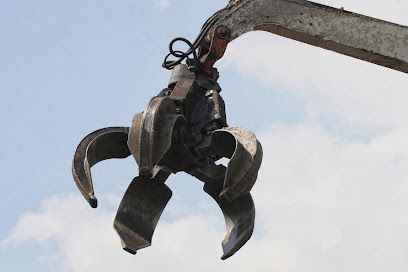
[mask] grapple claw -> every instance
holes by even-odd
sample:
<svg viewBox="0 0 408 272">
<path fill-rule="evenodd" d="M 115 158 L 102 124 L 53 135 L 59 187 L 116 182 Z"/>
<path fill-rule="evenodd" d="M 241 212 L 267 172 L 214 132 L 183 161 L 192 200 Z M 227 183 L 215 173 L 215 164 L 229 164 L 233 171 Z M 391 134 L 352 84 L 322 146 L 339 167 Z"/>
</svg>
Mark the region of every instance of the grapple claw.
<svg viewBox="0 0 408 272">
<path fill-rule="evenodd" d="M 206 183 L 203 190 L 212 197 L 216 201 L 223 212 L 226 224 L 227 233 L 222 244 L 224 254 L 220 259 L 224 260 L 232 256 L 249 240 L 253 233 L 255 217 L 255 207 L 251 196 L 249 193 L 238 197 L 231 202 L 219 197 L 220 193 L 222 190 L 222 186 L 215 184 Z"/>
<path fill-rule="evenodd" d="M 211 146 L 212 150 L 218 155 L 222 157 L 226 157 L 230 159 L 228 165 L 224 182 L 224 187 L 219 197 L 222 197 L 230 201 L 231 201 L 242 195 L 249 193 L 256 181 L 258 173 L 262 160 L 263 153 L 261 145 L 254 134 L 250 131 L 244 128 L 232 127 L 227 127 L 214 131 L 212 135 Z"/>
<path fill-rule="evenodd" d="M 174 102 L 169 97 L 154 97 L 149 103 L 147 109 L 143 112 L 136 115 L 133 120 L 130 128 L 128 144 L 130 150 L 139 166 L 140 175 L 152 175 L 153 168 L 157 165 L 161 165 L 166 164 L 174 169 L 179 168 L 183 169 L 185 165 L 183 160 L 178 160 L 173 158 L 174 153 L 172 147 L 174 148 L 174 131 L 179 127 L 183 126 L 185 122 L 185 118 L 181 114 L 177 114 L 177 110 Z M 167 160 L 170 156 L 170 161 Z"/>
<path fill-rule="evenodd" d="M 136 254 L 137 250 L 150 246 L 152 241 L 152 236 L 162 213 L 172 195 L 171 190 L 163 183 L 163 177 L 155 178 L 150 178 L 146 176 L 139 176 L 133 180 L 126 192 L 121 203 L 114 222 L 114 227 L 121 239 L 123 249 L 132 254 Z"/>
<path fill-rule="evenodd" d="M 129 129 L 125 127 L 111 127 L 98 130 L 85 137 L 78 146 L 75 153 L 72 168 L 72 173 L 75 181 L 80 191 L 92 208 L 97 208 L 97 200 L 94 194 L 92 179 L 90 168 L 97 163 L 106 159 L 119 158 L 125 158 L 129 156 L 130 152 L 127 143 Z"/>
</svg>

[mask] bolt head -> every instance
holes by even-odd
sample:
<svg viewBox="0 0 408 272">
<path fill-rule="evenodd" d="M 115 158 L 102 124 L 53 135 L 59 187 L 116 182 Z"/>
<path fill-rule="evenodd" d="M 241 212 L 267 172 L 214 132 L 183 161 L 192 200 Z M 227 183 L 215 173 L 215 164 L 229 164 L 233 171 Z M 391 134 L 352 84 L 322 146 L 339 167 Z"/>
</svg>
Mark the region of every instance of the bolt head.
<svg viewBox="0 0 408 272">
<path fill-rule="evenodd" d="M 225 26 L 221 26 L 219 27 L 218 27 L 216 32 L 217 32 L 218 37 L 222 39 L 229 38 L 231 36 L 231 32 L 229 28 Z"/>
</svg>

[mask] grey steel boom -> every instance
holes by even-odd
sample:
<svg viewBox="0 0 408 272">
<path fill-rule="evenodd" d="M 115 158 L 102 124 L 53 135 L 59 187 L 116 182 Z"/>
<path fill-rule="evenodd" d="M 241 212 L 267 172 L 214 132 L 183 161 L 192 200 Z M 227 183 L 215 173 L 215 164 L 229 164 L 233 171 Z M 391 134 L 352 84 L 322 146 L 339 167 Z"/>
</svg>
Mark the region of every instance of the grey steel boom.
<svg viewBox="0 0 408 272">
<path fill-rule="evenodd" d="M 170 174 L 184 171 L 204 182 L 204 191 L 215 200 L 223 212 L 227 227 L 227 233 L 222 244 L 224 253 L 222 259 L 230 258 L 249 240 L 253 232 L 255 220 L 255 207 L 250 192 L 256 181 L 262 160 L 262 146 L 252 132 L 244 128 L 228 127 L 224 101 L 220 95 L 221 89 L 218 83 L 218 72 L 214 65 L 224 54 L 229 42 L 250 31 L 263 30 L 403 72 L 408 74 L 408 27 L 333 8 L 303 0 L 235 0 L 206 20 L 196 40 L 192 43 L 183 38 L 175 38 L 169 45 L 170 52 L 164 60 L 163 67 L 172 71 L 170 81 L 165 89 L 151 99 L 146 109 L 134 117 L 130 127 L 109 127 L 95 131 L 84 138 L 75 152 L 72 170 L 74 179 L 79 189 L 92 208 L 96 208 L 98 204 L 94 191 L 90 167 L 106 159 L 133 157 L 139 166 L 139 174 L 130 184 L 119 207 L 113 226 L 120 237 L 125 250 L 134 254 L 140 249 L 151 246 L 154 231 L 162 213 L 172 196 L 172 192 L 165 183 Z M 185 42 L 190 48 L 186 53 L 173 48 L 176 42 Z M 227 167 L 217 164 L 218 160 L 225 157 L 230 159 Z"/>
<path fill-rule="evenodd" d="M 229 27 L 232 31 L 231 41 L 248 32 L 258 30 L 266 31 L 295 40 L 337 52 L 346 55 L 403 72 L 408 74 L 408 27 L 339 9 L 303 0 L 239 0 L 230 2 L 227 9 L 223 11 L 217 24 Z"/>
</svg>

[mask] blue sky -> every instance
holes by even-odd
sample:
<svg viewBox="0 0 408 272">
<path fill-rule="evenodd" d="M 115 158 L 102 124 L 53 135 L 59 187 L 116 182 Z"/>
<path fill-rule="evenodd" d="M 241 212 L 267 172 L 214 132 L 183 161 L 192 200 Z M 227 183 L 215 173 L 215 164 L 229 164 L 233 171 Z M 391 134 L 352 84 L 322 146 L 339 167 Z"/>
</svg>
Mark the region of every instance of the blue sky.
<svg viewBox="0 0 408 272">
<path fill-rule="evenodd" d="M 195 261 L 206 260 L 203 270 L 243 269 L 255 259 L 254 271 L 350 271 L 367 268 L 373 271 L 406 271 L 408 246 L 407 219 L 408 180 L 407 109 L 406 75 L 264 33 L 251 34 L 230 45 L 224 60 L 218 64 L 230 125 L 247 127 L 258 135 L 264 146 L 265 158 L 259 181 L 254 193 L 259 215 L 255 237 L 236 257 L 225 263 L 220 262 L 223 221 L 216 206 L 201 191 L 200 183 L 181 173 L 169 181 L 175 195 L 163 218 L 163 227 L 158 231 L 155 245 L 144 255 L 124 256 L 111 225 L 118 200 L 137 171 L 136 165 L 131 159 L 101 163 L 93 169 L 96 192 L 102 203 L 100 211 L 91 210 L 80 197 L 71 176 L 71 162 L 74 150 L 81 139 L 95 129 L 110 126 L 128 126 L 134 114 L 143 110 L 150 98 L 166 86 L 170 73 L 160 67 L 170 40 L 179 35 L 193 40 L 203 21 L 227 2 L 221 0 L 202 2 L 191 0 L 167 1 L 138 0 L 114 1 L 102 0 L 40 1 L 0 0 L 0 114 L 2 124 L 0 162 L 2 166 L 0 213 L 3 219 L 0 225 L 0 271 L 89 271 L 90 267 L 113 271 L 102 261 L 109 257 L 111 266 L 118 265 L 124 272 L 136 267 L 147 267 L 148 261 L 162 256 L 162 266 L 191 272 Z M 370 1 L 370 6 L 346 0 L 323 2 L 336 6 L 346 5 L 350 9 L 408 25 L 404 12 L 408 6 L 400 1 Z M 95 251 L 85 251 L 86 257 L 71 254 L 89 248 Z M 196 253 L 188 248 L 197 246 L 194 242 L 201 243 Z"/>
</svg>

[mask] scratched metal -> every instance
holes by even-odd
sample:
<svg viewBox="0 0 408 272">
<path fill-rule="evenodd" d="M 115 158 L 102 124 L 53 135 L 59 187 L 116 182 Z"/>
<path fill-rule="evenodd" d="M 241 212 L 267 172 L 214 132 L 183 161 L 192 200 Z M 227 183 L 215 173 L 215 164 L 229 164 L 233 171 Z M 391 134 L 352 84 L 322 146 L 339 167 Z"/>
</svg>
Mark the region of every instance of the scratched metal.
<svg viewBox="0 0 408 272">
<path fill-rule="evenodd" d="M 221 88 L 217 82 L 219 73 L 213 67 L 214 62 L 222 57 L 231 35 L 232 40 L 250 31 L 263 30 L 404 72 L 408 74 L 408 27 L 329 7 L 303 0 L 231 0 L 226 8 L 217 15 L 209 45 L 204 38 L 199 51 L 206 53 L 200 59 L 202 70 L 182 64 L 175 67 L 169 85 L 150 101 L 146 110 L 135 117 L 130 128 L 124 127 L 105 128 L 89 134 L 79 145 L 74 155 L 73 168 L 74 179 L 84 197 L 96 209 L 97 202 L 94 192 L 90 167 L 101 161 L 113 158 L 124 158 L 133 155 L 139 167 L 139 176 L 132 181 L 120 205 L 114 225 L 121 239 L 124 249 L 132 253 L 151 244 L 154 231 L 161 215 L 171 197 L 171 190 L 164 184 L 170 174 L 184 171 L 204 182 L 204 190 L 218 203 L 225 217 L 227 233 L 223 243 L 224 259 L 231 257 L 251 238 L 255 221 L 255 208 L 250 192 L 255 183 L 262 159 L 262 148 L 255 135 L 247 129 L 227 126 L 225 104 L 220 94 Z M 230 159 L 227 168 L 216 163 L 222 156 Z M 228 28 L 217 28 L 223 25 Z"/>
<path fill-rule="evenodd" d="M 346 55 L 403 72 L 408 74 L 408 27 L 346 11 L 303 0 L 236 0 L 230 2 L 216 25 L 225 25 L 232 30 L 232 40 L 248 32 L 258 30 L 266 31 Z"/>
</svg>

